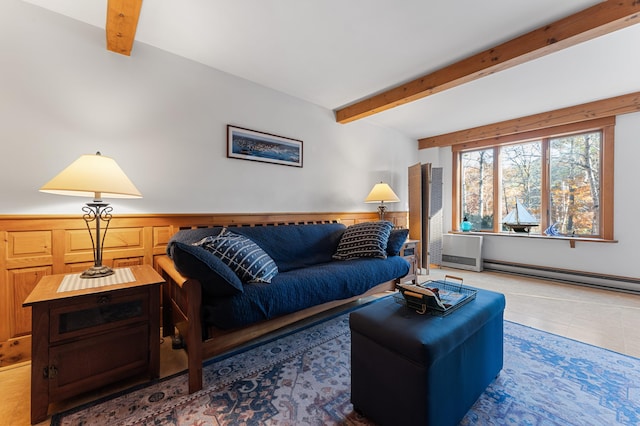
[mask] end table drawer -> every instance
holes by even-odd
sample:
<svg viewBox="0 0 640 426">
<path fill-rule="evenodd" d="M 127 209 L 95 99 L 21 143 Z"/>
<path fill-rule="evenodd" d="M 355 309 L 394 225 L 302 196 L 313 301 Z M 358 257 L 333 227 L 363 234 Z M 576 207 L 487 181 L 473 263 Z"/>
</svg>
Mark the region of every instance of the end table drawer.
<svg viewBox="0 0 640 426">
<path fill-rule="evenodd" d="M 72 304 L 65 302 L 57 303 L 51 307 L 50 342 L 81 336 L 124 325 L 141 321 L 148 317 L 149 305 L 149 295 L 147 290 L 143 288 L 116 292 L 100 293 L 76 298 Z"/>
</svg>

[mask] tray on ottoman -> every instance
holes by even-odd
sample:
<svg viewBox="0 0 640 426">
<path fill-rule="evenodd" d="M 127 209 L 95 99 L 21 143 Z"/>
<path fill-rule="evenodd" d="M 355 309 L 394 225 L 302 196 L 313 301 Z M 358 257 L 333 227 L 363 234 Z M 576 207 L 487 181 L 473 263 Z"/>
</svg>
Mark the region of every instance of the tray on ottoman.
<svg viewBox="0 0 640 426">
<path fill-rule="evenodd" d="M 405 284 L 396 284 L 400 294 L 394 295 L 396 302 L 416 311 L 420 314 L 442 315 L 446 315 L 461 307 L 475 298 L 477 293 L 476 289 L 465 287 L 462 278 L 446 275 L 444 280 L 428 281 L 424 283 L 415 285 Z"/>
</svg>

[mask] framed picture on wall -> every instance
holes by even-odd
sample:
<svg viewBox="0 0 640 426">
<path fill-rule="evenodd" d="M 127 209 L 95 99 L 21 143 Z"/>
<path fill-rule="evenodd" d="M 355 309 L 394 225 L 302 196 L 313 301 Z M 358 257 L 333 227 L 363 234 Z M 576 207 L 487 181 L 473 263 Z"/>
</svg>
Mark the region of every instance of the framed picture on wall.
<svg viewBox="0 0 640 426">
<path fill-rule="evenodd" d="M 256 131 L 239 127 L 227 125 L 227 137 L 228 141 L 227 150 L 227 157 L 232 158 L 263 162 L 298 167 L 302 167 L 303 155 L 303 141 Z"/>
</svg>

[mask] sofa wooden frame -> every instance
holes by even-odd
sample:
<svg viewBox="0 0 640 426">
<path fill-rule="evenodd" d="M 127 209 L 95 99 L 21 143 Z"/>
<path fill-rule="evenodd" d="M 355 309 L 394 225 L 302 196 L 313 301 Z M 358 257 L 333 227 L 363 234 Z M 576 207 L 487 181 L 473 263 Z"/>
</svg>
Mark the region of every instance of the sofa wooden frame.
<svg viewBox="0 0 640 426">
<path fill-rule="evenodd" d="M 202 364 L 204 360 L 225 352 L 266 334 L 309 317 L 368 296 L 395 288 L 395 281 L 389 281 L 381 284 L 360 295 L 347 299 L 338 300 L 315 306 L 293 313 L 232 330 L 221 330 L 210 326 L 204 339 L 201 318 L 201 308 L 202 300 L 201 285 L 197 280 L 184 278 L 176 271 L 171 260 L 167 257 L 158 259 L 158 264 L 161 269 L 161 273 L 166 282 L 163 291 L 163 333 L 165 337 L 170 336 L 172 330 L 177 329 L 182 337 L 187 355 L 189 383 L 189 394 L 202 389 L 203 385 Z"/>
<path fill-rule="evenodd" d="M 223 330 L 213 327 L 203 330 L 201 309 L 202 303 L 201 283 L 197 280 L 183 277 L 175 268 L 173 261 L 167 255 L 157 258 L 157 266 L 165 281 L 163 288 L 163 337 L 172 336 L 177 330 L 182 340 L 187 354 L 189 389 L 190 394 L 203 388 L 203 360 L 216 356 L 269 333 L 304 319 L 337 307 L 356 301 L 360 298 L 395 289 L 395 280 L 379 284 L 361 295 L 325 303 L 292 313 L 231 330 Z M 248 226 L 271 226 L 286 225 L 282 223 L 265 222 L 248 224 Z M 320 220 L 306 223 L 325 223 L 336 222 L 336 220 Z"/>
</svg>

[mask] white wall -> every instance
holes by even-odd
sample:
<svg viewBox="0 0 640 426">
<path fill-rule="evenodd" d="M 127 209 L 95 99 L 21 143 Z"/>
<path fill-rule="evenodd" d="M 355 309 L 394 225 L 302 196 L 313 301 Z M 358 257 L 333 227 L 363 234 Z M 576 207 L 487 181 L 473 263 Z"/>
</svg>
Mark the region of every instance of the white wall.
<svg viewBox="0 0 640 426">
<path fill-rule="evenodd" d="M 331 111 L 136 42 L 131 58 L 106 51 L 104 31 L 16 0 L 1 0 L 0 13 L 0 214 L 20 214 L 79 213 L 83 199 L 41 193 L 36 190 L 80 155 L 97 151 L 115 158 L 143 194 L 143 200 L 111 200 L 116 212 L 164 213 L 374 211 L 376 206 L 361 203 L 374 183 L 380 180 L 388 181 L 403 201 L 392 209 L 407 210 L 407 167 L 421 160 L 444 168 L 444 232 L 451 230 L 451 149 L 446 148 L 417 151 L 417 143 L 395 132 L 360 121 L 346 125 L 336 124 Z M 640 155 L 640 112 L 617 117 L 615 160 L 615 234 L 618 244 L 580 243 L 572 250 L 566 242 L 488 236 L 485 240 L 485 258 L 635 277 L 640 276 L 638 257 L 640 250 L 640 228 L 636 225 L 639 211 L 636 162 Z M 303 169 L 226 158 L 226 128 L 227 123 L 305 141 Z"/>
<path fill-rule="evenodd" d="M 417 161 L 417 142 L 389 129 L 374 126 L 364 121 L 345 125 L 337 124 L 331 111 L 137 42 L 130 58 L 106 51 L 104 30 L 84 24 L 16 0 L 3 0 L 0 6 L 0 138 L 2 166 L 0 170 L 0 214 L 78 213 L 84 199 L 39 193 L 37 189 L 82 154 L 99 152 L 114 158 L 143 194 L 143 200 L 110 200 L 115 212 L 174 213 L 375 211 L 376 205 L 362 203 L 373 185 L 381 180 L 388 181 L 402 201 L 391 210 L 407 210 L 407 167 Z M 298 168 L 226 158 L 226 124 L 238 126 L 303 140 L 304 168 Z"/>
<path fill-rule="evenodd" d="M 615 238 L 618 243 L 587 243 L 577 242 L 576 247 L 571 249 L 568 242 L 553 240 L 484 236 L 483 256 L 488 259 L 498 260 L 630 277 L 640 277 L 640 227 L 638 221 L 640 210 L 640 193 L 638 186 L 640 147 L 638 140 L 640 133 L 640 112 L 618 116 L 616 120 L 615 135 L 614 214 Z M 444 233 L 459 228 L 451 223 L 452 202 L 451 198 L 452 168 L 452 150 L 448 147 L 436 149 L 422 150 L 419 155 L 420 161 L 424 163 L 430 162 L 436 167 L 443 167 L 444 183 Z"/>
</svg>

